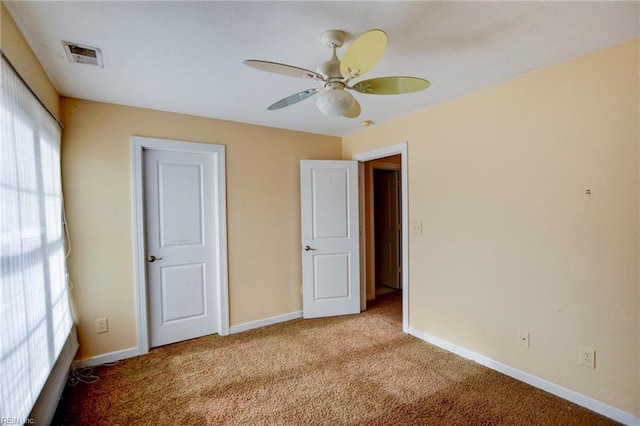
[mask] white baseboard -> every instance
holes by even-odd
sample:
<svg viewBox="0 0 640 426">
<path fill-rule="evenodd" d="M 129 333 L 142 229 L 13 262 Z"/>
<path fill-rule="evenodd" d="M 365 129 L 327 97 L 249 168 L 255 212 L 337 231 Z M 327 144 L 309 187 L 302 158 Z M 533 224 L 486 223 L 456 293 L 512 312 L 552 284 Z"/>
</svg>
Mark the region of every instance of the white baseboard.
<svg viewBox="0 0 640 426">
<path fill-rule="evenodd" d="M 231 326 L 230 331 L 231 334 L 238 333 L 249 330 L 262 327 L 279 323 L 295 319 L 302 318 L 302 311 L 297 311 L 286 314 L 276 316 L 260 320 L 253 321 L 237 325 Z"/>
<path fill-rule="evenodd" d="M 74 361 L 73 368 L 92 367 L 133 357 L 138 356 L 139 352 L 137 347 L 134 347 L 126 349 L 112 352 L 92 357 L 86 358 L 80 360 Z"/>
<path fill-rule="evenodd" d="M 74 361 L 73 368 L 91 367 L 121 360 L 133 357 L 140 355 L 138 347 L 134 347 L 122 350 Z M 230 334 L 232 334 L 279 323 L 295 319 L 302 318 L 302 311 L 298 311 L 285 314 L 232 326 L 229 328 Z"/>
<path fill-rule="evenodd" d="M 410 327 L 408 333 L 418 338 L 462 357 L 476 362 L 489 368 L 545 391 L 626 425 L 640 426 L 640 418 L 629 413 L 577 392 L 504 364 L 441 339 Z"/>
</svg>

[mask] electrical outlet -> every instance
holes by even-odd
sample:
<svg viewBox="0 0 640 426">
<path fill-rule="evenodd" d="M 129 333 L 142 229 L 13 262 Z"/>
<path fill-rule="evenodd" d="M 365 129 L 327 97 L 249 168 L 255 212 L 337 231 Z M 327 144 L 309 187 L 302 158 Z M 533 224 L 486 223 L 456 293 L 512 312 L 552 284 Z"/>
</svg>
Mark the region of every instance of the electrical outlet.
<svg viewBox="0 0 640 426">
<path fill-rule="evenodd" d="M 525 347 L 529 347 L 530 345 L 530 333 L 527 331 L 518 331 L 518 344 Z"/>
<path fill-rule="evenodd" d="M 579 360 L 580 365 L 594 369 L 595 369 L 595 359 L 596 355 L 595 350 L 590 348 L 584 347 L 580 347 L 579 350 L 580 357 Z"/>
<path fill-rule="evenodd" d="M 100 318 L 96 319 L 96 330 L 98 334 L 108 332 L 108 321 L 106 317 L 102 318 Z"/>
<path fill-rule="evenodd" d="M 412 222 L 411 225 L 411 233 L 414 234 L 422 234 L 422 222 Z"/>
</svg>

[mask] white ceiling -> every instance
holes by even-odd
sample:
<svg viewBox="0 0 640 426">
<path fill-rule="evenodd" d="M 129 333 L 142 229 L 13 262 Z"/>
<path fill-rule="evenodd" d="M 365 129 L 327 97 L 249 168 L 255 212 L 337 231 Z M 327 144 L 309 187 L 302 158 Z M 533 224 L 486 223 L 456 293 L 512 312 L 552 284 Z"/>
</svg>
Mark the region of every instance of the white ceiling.
<svg viewBox="0 0 640 426">
<path fill-rule="evenodd" d="M 380 123 L 448 100 L 493 84 L 627 40 L 640 35 L 640 2 L 389 2 L 310 1 L 278 2 L 107 1 L 59 2 L 5 1 L 6 6 L 22 30 L 57 89 L 64 96 L 127 105 L 330 135 L 341 136 L 358 130 L 365 119 Z M 315 107 L 315 99 L 311 98 L 281 110 L 267 111 L 267 106 L 279 99 L 309 88 L 317 87 L 320 83 L 264 72 L 242 65 L 244 59 L 269 60 L 313 70 L 331 55 L 320 41 L 320 34 L 328 29 L 343 29 L 351 39 L 371 28 L 384 29 L 389 39 L 387 51 L 380 62 L 364 78 L 399 75 L 423 77 L 431 81 L 431 88 L 422 92 L 394 96 L 355 94 L 362 106 L 362 115 L 357 119 L 324 117 Z M 104 59 L 104 68 L 70 63 L 65 56 L 62 40 L 101 48 Z"/>
</svg>

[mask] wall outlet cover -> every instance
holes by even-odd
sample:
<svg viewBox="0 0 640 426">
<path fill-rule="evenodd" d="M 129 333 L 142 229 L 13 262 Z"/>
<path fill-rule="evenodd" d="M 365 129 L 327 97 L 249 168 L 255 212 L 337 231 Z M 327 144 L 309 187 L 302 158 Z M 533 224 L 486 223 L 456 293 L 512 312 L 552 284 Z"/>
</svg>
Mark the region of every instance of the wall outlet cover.
<svg viewBox="0 0 640 426">
<path fill-rule="evenodd" d="M 596 354 L 595 350 L 587 347 L 579 347 L 579 356 L 580 354 L 579 361 L 580 365 L 590 368 L 595 369 L 596 363 Z"/>
<path fill-rule="evenodd" d="M 414 234 L 422 234 L 422 222 L 412 222 L 411 225 L 411 233 Z"/>
</svg>

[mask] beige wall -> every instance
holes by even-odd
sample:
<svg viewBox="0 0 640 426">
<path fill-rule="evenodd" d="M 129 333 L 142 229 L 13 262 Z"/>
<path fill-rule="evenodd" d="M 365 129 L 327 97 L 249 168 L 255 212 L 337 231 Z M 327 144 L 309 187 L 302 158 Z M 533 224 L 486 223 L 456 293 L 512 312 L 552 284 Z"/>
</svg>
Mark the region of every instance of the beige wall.
<svg viewBox="0 0 640 426">
<path fill-rule="evenodd" d="M 58 93 L 46 74 L 40 63 L 3 3 L 0 2 L 0 47 L 4 53 L 21 76 L 40 99 L 53 114 L 59 117 L 59 97 Z"/>
<path fill-rule="evenodd" d="M 410 327 L 594 398 L 639 416 L 639 335 L 639 142 L 639 43 L 637 39 L 469 95 L 343 138 L 343 157 L 408 140 L 409 221 L 423 221 L 423 235 L 410 235 Z M 580 345 L 596 349 L 597 369 L 593 370 L 577 365 Z M 517 345 L 518 330 L 531 332 L 530 348 Z"/>
<path fill-rule="evenodd" d="M 136 346 L 132 226 L 131 135 L 137 135 L 226 145 L 230 324 L 234 325 L 301 310 L 301 284 L 299 159 L 340 159 L 342 142 L 337 138 L 115 105 L 63 98 L 61 103 L 64 123 L 62 163 L 67 218 L 70 225 L 72 251 L 68 265 L 74 285 L 72 295 L 79 319 L 80 359 Z M 109 319 L 109 333 L 95 334 L 95 319 L 103 316 Z"/>
</svg>

